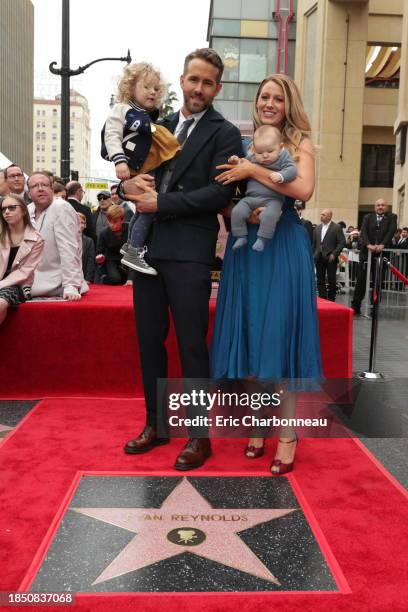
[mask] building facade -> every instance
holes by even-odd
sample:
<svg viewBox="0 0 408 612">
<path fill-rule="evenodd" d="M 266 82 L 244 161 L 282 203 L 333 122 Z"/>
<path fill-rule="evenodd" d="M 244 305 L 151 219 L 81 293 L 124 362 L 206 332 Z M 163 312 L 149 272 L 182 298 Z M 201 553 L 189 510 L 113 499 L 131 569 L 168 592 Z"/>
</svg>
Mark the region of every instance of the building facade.
<svg viewBox="0 0 408 612">
<path fill-rule="evenodd" d="M 34 99 L 33 132 L 33 170 L 49 170 L 55 174 L 60 175 L 60 155 L 61 103 L 60 96 L 56 96 L 54 100 L 46 99 Z M 74 90 L 71 90 L 70 103 L 70 155 L 71 171 L 78 171 L 79 180 L 83 181 L 89 177 L 90 165 L 90 142 L 91 136 L 89 106 L 86 99 Z"/>
<path fill-rule="evenodd" d="M 32 101 L 33 97 L 34 45 L 34 8 L 31 0 L 1 0 L 0 7 L 0 152 L 28 173 L 32 170 L 32 120 L 33 112 Z"/>
<path fill-rule="evenodd" d="M 397 118 L 394 124 L 394 133 L 396 137 L 396 160 L 394 181 L 393 202 L 393 210 L 398 216 L 400 227 L 408 226 L 408 196 L 407 192 L 408 182 L 408 161 L 406 153 L 408 121 L 408 6 L 405 2 L 402 26 L 401 61 L 400 68 L 400 81 Z"/>
<path fill-rule="evenodd" d="M 408 50 L 402 39 L 404 0 L 357 0 L 350 2 L 338 0 L 298 0 L 295 79 L 301 89 L 307 111 L 311 119 L 314 139 L 317 146 L 317 176 L 315 193 L 308 205 L 308 218 L 317 223 L 321 209 L 333 208 L 335 219 L 354 225 L 360 224 L 362 216 L 371 210 L 376 199 L 384 197 L 399 215 L 399 223 L 404 222 L 407 214 L 402 203 L 404 190 L 401 172 L 395 170 L 396 133 L 406 121 L 406 102 L 399 102 L 403 90 L 401 86 L 401 64 Z M 400 196 L 395 196 L 395 181 L 399 182 Z M 401 119 L 396 124 L 399 106 Z"/>
<path fill-rule="evenodd" d="M 250 133 L 252 129 L 250 118 L 252 102 L 255 96 L 259 83 L 269 74 L 276 72 L 284 72 L 293 76 L 294 70 L 296 25 L 295 20 L 296 0 L 241 0 L 237 1 L 223 0 L 211 0 L 208 33 L 209 46 L 215 49 L 223 60 L 225 67 L 222 80 L 223 86 L 215 101 L 215 106 L 222 114 L 241 128 L 242 133 Z"/>
</svg>

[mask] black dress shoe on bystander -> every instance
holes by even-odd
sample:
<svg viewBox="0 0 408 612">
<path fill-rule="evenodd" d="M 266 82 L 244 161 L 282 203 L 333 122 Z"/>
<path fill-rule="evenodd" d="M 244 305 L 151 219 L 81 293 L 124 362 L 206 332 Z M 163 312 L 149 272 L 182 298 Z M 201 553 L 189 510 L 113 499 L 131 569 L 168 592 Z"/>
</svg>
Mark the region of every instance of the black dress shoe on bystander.
<svg viewBox="0 0 408 612">
<path fill-rule="evenodd" d="M 136 438 L 131 440 L 126 444 L 124 448 L 124 452 L 128 454 L 139 454 L 147 452 L 153 448 L 157 446 L 162 445 L 169 443 L 169 438 L 158 438 L 156 431 L 152 426 L 146 426 L 140 435 Z"/>
<path fill-rule="evenodd" d="M 177 458 L 174 467 L 176 470 L 185 471 L 197 468 L 204 464 L 206 460 L 211 454 L 211 446 L 210 441 L 207 437 L 202 439 L 193 439 L 189 440 Z"/>
</svg>

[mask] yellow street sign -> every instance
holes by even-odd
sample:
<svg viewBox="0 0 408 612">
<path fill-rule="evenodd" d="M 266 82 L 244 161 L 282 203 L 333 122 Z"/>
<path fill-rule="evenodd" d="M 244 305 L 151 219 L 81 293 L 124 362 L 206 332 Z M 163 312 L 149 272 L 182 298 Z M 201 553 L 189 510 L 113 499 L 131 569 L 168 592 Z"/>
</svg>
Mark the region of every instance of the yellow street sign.
<svg viewBox="0 0 408 612">
<path fill-rule="evenodd" d="M 108 189 L 108 183 L 104 182 L 86 182 L 85 184 L 85 188 L 88 189 Z"/>
</svg>

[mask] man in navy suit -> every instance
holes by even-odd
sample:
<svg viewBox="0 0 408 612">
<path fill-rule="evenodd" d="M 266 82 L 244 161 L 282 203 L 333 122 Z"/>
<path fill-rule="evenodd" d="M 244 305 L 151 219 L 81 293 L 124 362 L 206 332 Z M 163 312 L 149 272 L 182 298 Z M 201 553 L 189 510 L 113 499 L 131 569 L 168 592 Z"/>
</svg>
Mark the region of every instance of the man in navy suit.
<svg viewBox="0 0 408 612">
<path fill-rule="evenodd" d="M 131 454 L 143 453 L 169 440 L 157 436 L 158 414 L 157 378 L 167 378 L 167 354 L 164 344 L 169 330 L 169 308 L 174 321 L 184 378 L 209 378 L 209 362 L 206 336 L 208 327 L 211 266 L 214 260 L 218 228 L 217 213 L 228 205 L 233 193 L 233 187 L 219 184 L 214 181 L 217 165 L 224 164 L 231 155 L 243 156 L 240 131 L 213 109 L 212 102 L 221 89 L 223 62 L 213 49 L 198 49 L 187 56 L 180 82 L 184 100 L 182 108 L 162 123 L 179 139 L 182 148 L 181 153 L 161 166 L 156 175 L 155 190 L 134 197 L 138 211 L 157 213 L 148 244 L 148 261 L 159 272 L 157 277 L 134 272 L 134 304 L 147 413 L 146 426 L 140 435 L 126 444 L 125 452 Z M 174 468 L 181 470 L 188 470 L 201 466 L 211 453 L 210 440 L 204 437 L 189 440 L 177 458 Z M 138 180 L 148 184 L 149 177 L 142 175 Z"/>
<path fill-rule="evenodd" d="M 388 205 L 385 200 L 380 198 L 375 203 L 374 208 L 374 212 L 364 216 L 360 233 L 360 256 L 359 269 L 352 303 L 352 307 L 356 315 L 361 314 L 361 303 L 365 295 L 368 251 L 371 251 L 373 259 L 371 269 L 372 279 L 374 283 L 375 262 L 384 248 L 390 248 L 392 245 L 392 239 L 397 227 L 397 215 L 388 212 Z"/>
</svg>

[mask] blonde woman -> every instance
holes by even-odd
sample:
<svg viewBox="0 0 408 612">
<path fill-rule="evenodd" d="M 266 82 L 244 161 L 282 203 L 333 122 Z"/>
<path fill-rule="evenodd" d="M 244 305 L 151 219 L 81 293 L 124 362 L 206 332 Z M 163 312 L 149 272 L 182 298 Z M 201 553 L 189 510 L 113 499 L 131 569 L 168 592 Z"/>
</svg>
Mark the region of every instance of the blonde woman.
<svg viewBox="0 0 408 612">
<path fill-rule="evenodd" d="M 288 184 L 272 183 L 269 170 L 244 159 L 237 165 L 229 164 L 219 167 L 225 171 L 215 179 L 224 184 L 250 178 L 270 187 L 286 196 L 273 239 L 269 241 L 263 252 L 253 252 L 252 246 L 256 239 L 258 217 L 262 214 L 262 207 L 253 213 L 246 247 L 233 251 L 229 242 L 224 260 L 222 281 L 218 294 L 217 308 L 212 350 L 212 373 L 215 378 L 244 379 L 259 379 L 263 381 L 278 381 L 281 394 L 281 412 L 286 419 L 295 415 L 296 394 L 293 390 L 302 387 L 306 381 L 313 382 L 322 376 L 318 327 L 314 267 L 310 242 L 294 207 L 295 199 L 308 200 L 313 193 L 315 181 L 315 161 L 314 148 L 310 139 L 310 127 L 298 89 L 293 80 L 285 75 L 270 75 L 259 85 L 253 107 L 254 128 L 264 125 L 276 126 L 282 133 L 284 146 L 291 154 L 297 166 L 297 178 Z M 285 474 L 293 469 L 297 440 L 294 428 L 282 430 L 271 469 L 273 475 Z M 260 457 L 264 451 L 264 439 L 253 437 L 244 451 L 248 458 Z"/>
<path fill-rule="evenodd" d="M 23 199 L 16 195 L 11 194 L 0 199 L 0 324 L 5 320 L 9 306 L 16 307 L 30 296 L 30 290 L 34 277 L 34 272 L 41 259 L 44 241 L 40 234 L 32 227 L 27 206 Z"/>
</svg>

